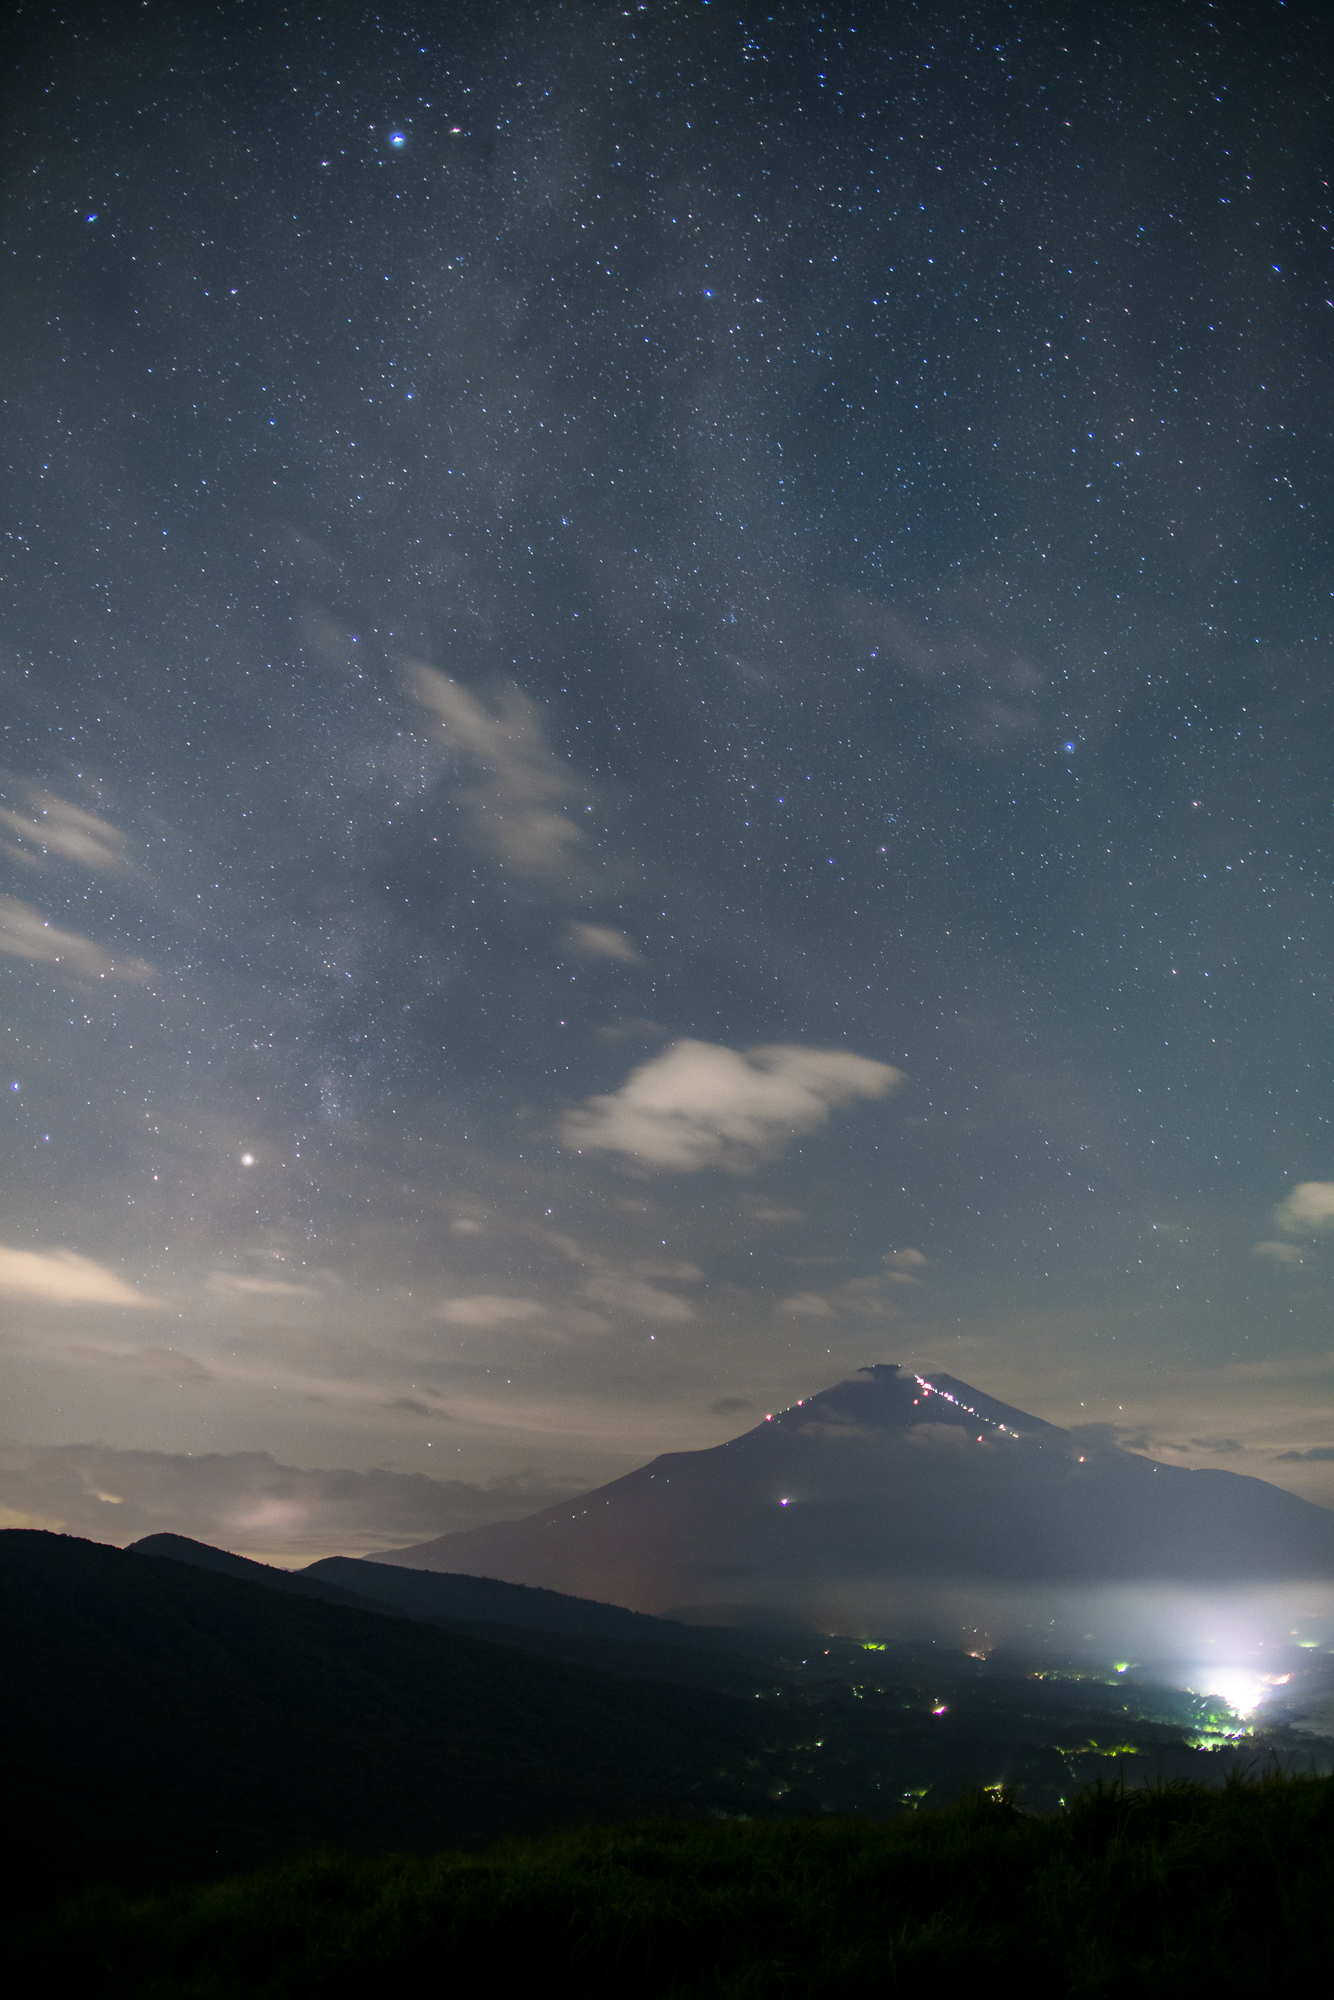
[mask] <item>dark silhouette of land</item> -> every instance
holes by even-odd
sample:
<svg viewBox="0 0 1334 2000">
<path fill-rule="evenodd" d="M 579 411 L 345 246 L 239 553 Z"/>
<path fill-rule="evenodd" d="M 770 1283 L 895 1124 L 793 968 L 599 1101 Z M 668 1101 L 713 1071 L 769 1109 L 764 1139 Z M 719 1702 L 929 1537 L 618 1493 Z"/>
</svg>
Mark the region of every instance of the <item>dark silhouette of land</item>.
<svg viewBox="0 0 1334 2000">
<path fill-rule="evenodd" d="M 172 1556 L 114 1549 L 58 1535 L 12 1530 L 0 1533 L 0 1692 L 5 1718 L 0 1767 L 12 1848 L 3 1895 L 21 1909 L 100 1883 L 138 1894 L 335 1850 L 350 1855 L 474 1848 L 500 1836 L 652 1817 L 709 1825 L 721 1818 L 890 1817 L 988 1785 L 1015 1784 L 1028 1805 L 1049 1809 L 1096 1777 L 1219 1779 L 1240 1761 L 1275 1759 L 1292 1770 L 1328 1770 L 1334 1745 L 1284 1728 L 1236 1744 L 1237 1724 L 1223 1704 L 1175 1690 L 926 1645 L 886 1647 L 798 1632 L 710 1633 L 531 1591 L 355 1564 L 295 1577 L 176 1537 Z M 395 1611 L 344 1602 L 343 1567 L 401 1591 Z M 455 1609 L 501 1611 L 510 1622 L 481 1621 L 506 1644 L 449 1620 Z"/>
<path fill-rule="evenodd" d="M 102 2000 L 362 2000 L 366 1994 L 434 1992 L 444 1969 L 477 1968 L 498 1992 L 578 1993 L 582 2000 L 755 2000 L 796 1995 L 956 1995 L 1008 1986 L 1041 1995 L 1145 1996 L 1145 2000 L 1315 1992 L 1326 1984 L 1334 1937 L 1334 1901 L 1327 1892 L 1334 1841 L 1334 1779 L 1269 1779 L 1213 1791 L 1181 1785 L 1154 1792 L 1095 1789 L 1052 1817 L 1035 1818 L 988 1794 L 887 1826 L 851 1821 L 590 1829 L 477 1856 L 325 1858 L 197 1893 L 138 1903 L 105 1894 L 13 1926 L 6 1941 L 6 1969 L 17 1992 L 95 1995 Z"/>
</svg>

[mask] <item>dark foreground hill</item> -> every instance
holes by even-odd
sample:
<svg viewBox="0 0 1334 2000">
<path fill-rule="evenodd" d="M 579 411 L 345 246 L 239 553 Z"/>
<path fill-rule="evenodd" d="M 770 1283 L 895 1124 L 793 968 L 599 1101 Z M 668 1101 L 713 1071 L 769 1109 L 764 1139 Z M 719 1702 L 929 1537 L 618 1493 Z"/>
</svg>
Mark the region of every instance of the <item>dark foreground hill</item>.
<svg viewBox="0 0 1334 2000">
<path fill-rule="evenodd" d="M 939 1373 L 926 1379 L 891 1366 L 877 1366 L 770 1418 L 739 1438 L 713 1449 L 665 1455 L 626 1477 L 522 1520 L 453 1534 L 377 1557 L 378 1563 L 481 1575 L 611 1600 L 648 1612 L 766 1604 L 809 1624 L 812 1607 L 884 1585 L 1100 1584 L 1168 1578 L 1200 1585 L 1334 1577 L 1334 1514 L 1254 1477 L 1157 1464 L 1095 1435 L 1068 1433 Z"/>
<path fill-rule="evenodd" d="M 281 1872 L 135 1906 L 104 1896 L 16 1928 L 7 1941 L 7 1971 L 23 1993 L 95 1994 L 104 2000 L 351 2000 L 481 1983 L 500 1993 L 580 1994 L 581 1999 L 766 2000 L 882 1994 L 949 1996 L 982 1991 L 1178 2000 L 1318 1992 L 1326 1984 L 1334 1940 L 1334 1780 L 1272 1780 L 1211 1793 L 1184 1786 L 1154 1793 L 1095 1792 L 1049 1820 L 1026 1818 L 1005 1801 L 976 1796 L 951 1810 L 877 1827 L 850 1822 L 588 1831 L 476 1857 L 310 1862 Z"/>
<path fill-rule="evenodd" d="M 0 1533 L 0 1703 L 6 1823 L 23 1838 L 3 1888 L 20 1899 L 57 1881 L 120 1880 L 134 1886 L 201 1878 L 328 1846 L 360 1852 L 456 1845 L 594 1819 L 764 1808 L 775 1729 L 781 1746 L 793 1725 L 725 1695 L 626 1681 L 378 1612 L 330 1604 L 221 1573 L 46 1533 Z"/>
<path fill-rule="evenodd" d="M 128 1551 L 235 1577 L 278 1592 L 397 1616 L 631 1679 L 656 1680 L 752 1696 L 758 1674 L 768 1679 L 776 1652 L 791 1658 L 807 1657 L 826 1646 L 825 1638 L 812 1632 L 688 1625 L 561 1593 L 479 1577 L 424 1571 L 341 1557 L 321 1559 L 303 1571 L 286 1571 L 174 1534 L 158 1533 L 131 1544 Z M 839 1652 L 840 1670 L 858 1650 L 854 1645 Z"/>
<path fill-rule="evenodd" d="M 0 1891 L 20 1907 L 99 1883 L 147 1892 L 328 1850 L 361 1855 L 475 1846 L 497 1836 L 644 1817 L 694 1820 L 852 1814 L 879 1819 L 958 1797 L 973 1787 L 1012 1783 L 1028 1805 L 1049 1810 L 1090 1779 L 1113 1772 L 1133 1783 L 1190 1777 L 1216 1783 L 1238 1765 L 1274 1762 L 1298 1771 L 1328 1771 L 1334 1745 L 1285 1725 L 1245 1739 L 1225 1703 L 1121 1676 L 1051 1670 L 929 1646 L 876 1646 L 807 1634 L 750 1635 L 743 1648 L 633 1645 L 656 1677 L 627 1677 L 624 1641 L 565 1632 L 528 1632 L 530 1644 L 610 1648 L 615 1675 L 404 1617 L 308 1598 L 278 1572 L 226 1574 L 227 1555 L 185 1543 L 212 1566 L 122 1551 L 56 1535 L 0 1532 L 0 1788 L 12 1841 Z M 712 1687 L 671 1684 L 673 1673 L 726 1675 Z"/>
</svg>

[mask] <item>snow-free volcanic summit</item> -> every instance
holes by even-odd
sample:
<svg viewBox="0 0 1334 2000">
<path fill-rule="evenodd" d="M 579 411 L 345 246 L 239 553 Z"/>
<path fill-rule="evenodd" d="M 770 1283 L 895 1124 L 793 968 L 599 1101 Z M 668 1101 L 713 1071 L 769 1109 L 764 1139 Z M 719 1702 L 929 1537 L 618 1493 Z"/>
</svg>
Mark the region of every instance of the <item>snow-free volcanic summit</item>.
<svg viewBox="0 0 1334 2000">
<path fill-rule="evenodd" d="M 685 1607 L 724 1616 L 741 1606 L 802 1613 L 839 1599 L 889 1602 L 897 1584 L 919 1599 L 922 1587 L 1164 1584 L 1218 1588 L 1295 1578 L 1334 1579 L 1334 1513 L 1251 1476 L 1160 1463 L 1119 1447 L 1098 1426 L 1080 1434 L 1017 1410 L 942 1372 L 923 1376 L 894 1365 L 874 1365 L 710 1450 L 665 1454 L 628 1476 L 518 1521 L 451 1535 L 378 1558 L 410 1566 L 491 1576 L 661 1612 Z"/>
</svg>

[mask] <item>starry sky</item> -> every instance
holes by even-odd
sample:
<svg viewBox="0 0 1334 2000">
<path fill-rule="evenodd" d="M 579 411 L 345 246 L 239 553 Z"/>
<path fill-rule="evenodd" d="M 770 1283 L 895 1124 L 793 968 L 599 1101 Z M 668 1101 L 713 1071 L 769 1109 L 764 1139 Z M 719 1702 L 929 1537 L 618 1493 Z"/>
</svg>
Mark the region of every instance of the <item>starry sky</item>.
<svg viewBox="0 0 1334 2000">
<path fill-rule="evenodd" d="M 870 1361 L 938 1366 L 1055 1422 L 1099 1424 L 1155 1457 L 1251 1472 L 1334 1506 L 1331 822 L 1331 18 L 1318 4 L 589 5 L 147 6 L 18 11 L 4 122 L 5 519 L 0 814 L 5 1168 L 0 1518 L 122 1540 L 164 1526 L 280 1558 L 387 1546 L 537 1507 L 671 1449 L 712 1445 Z"/>
</svg>

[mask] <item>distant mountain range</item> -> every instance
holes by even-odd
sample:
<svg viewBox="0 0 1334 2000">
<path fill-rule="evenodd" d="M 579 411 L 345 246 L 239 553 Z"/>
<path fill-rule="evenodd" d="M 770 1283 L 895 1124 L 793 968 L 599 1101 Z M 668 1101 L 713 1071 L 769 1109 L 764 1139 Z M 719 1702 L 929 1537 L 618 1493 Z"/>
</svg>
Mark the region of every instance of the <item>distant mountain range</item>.
<svg viewBox="0 0 1334 2000">
<path fill-rule="evenodd" d="M 636 1472 L 522 1520 L 452 1534 L 377 1556 L 375 1564 L 480 1576 L 607 1600 L 645 1612 L 728 1618 L 738 1606 L 774 1608 L 809 1624 L 811 1606 L 837 1585 L 1096 1585 L 1170 1579 L 1206 1586 L 1334 1576 L 1334 1513 L 1251 1476 L 1160 1464 L 1090 1433 L 1072 1433 L 1004 1404 L 943 1372 L 925 1376 L 879 1364 L 779 1413 L 723 1446 L 661 1456 Z M 361 1563 L 340 1566 L 337 1580 L 348 1585 Z"/>
</svg>

